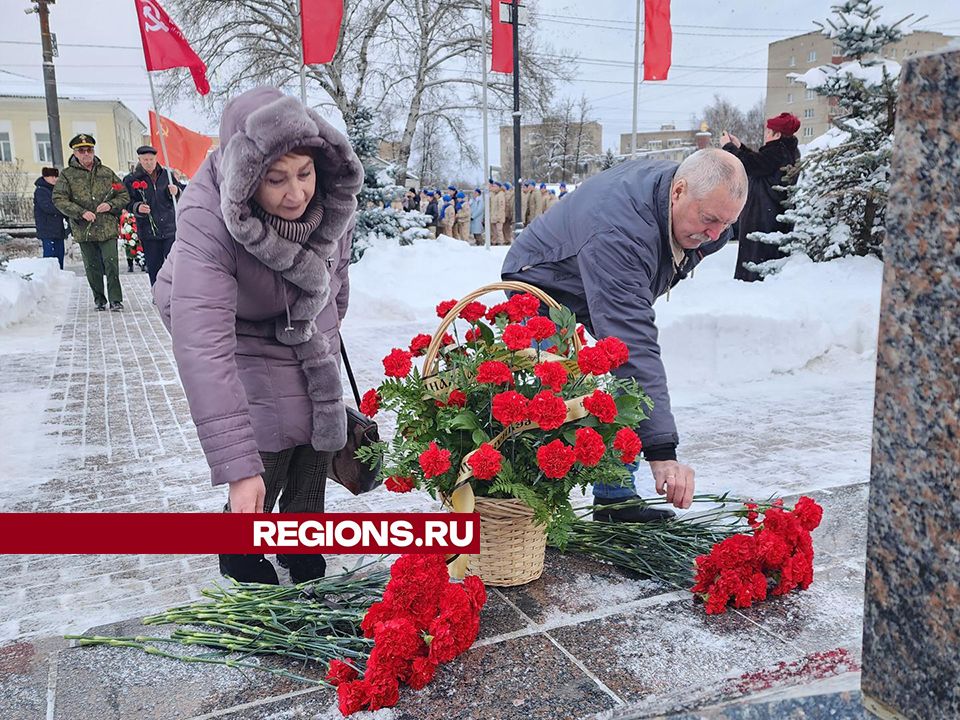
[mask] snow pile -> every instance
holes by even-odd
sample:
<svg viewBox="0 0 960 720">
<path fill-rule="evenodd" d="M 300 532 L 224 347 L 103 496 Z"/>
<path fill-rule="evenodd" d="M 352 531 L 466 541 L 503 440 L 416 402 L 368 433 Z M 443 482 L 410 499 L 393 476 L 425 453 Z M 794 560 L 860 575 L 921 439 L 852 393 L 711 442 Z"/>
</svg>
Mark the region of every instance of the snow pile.
<svg viewBox="0 0 960 720">
<path fill-rule="evenodd" d="M 835 348 L 869 358 L 876 350 L 883 262 L 871 257 L 847 257 L 819 264 L 800 254 L 785 261 L 779 274 L 767 278 L 763 283 L 743 283 L 732 280 L 737 248 L 731 245 L 716 255 L 708 258 L 697 268 L 696 276 L 677 285 L 668 303 L 661 299 L 656 306 L 663 356 L 671 386 L 708 383 L 730 384 L 800 369 Z"/>
<path fill-rule="evenodd" d="M 62 286 L 61 284 L 74 277 L 72 274 L 60 270 L 56 258 L 22 258 L 9 261 L 5 271 L 0 271 L 0 330 L 21 321 L 30 315 L 38 306 L 43 299 Z"/>
<path fill-rule="evenodd" d="M 882 84 L 885 76 L 895 78 L 899 76 L 902 67 L 896 61 L 875 59 L 863 62 L 859 61 L 852 61 L 844 62 L 838 65 L 827 65 L 815 67 L 803 73 L 790 73 L 786 77 L 794 78 L 796 82 L 804 84 L 808 89 L 814 89 L 822 87 L 830 78 L 841 77 L 858 80 L 869 86 L 878 86 Z"/>
<path fill-rule="evenodd" d="M 671 387 L 709 383 L 729 384 L 799 369 L 833 349 L 843 349 L 842 355 L 870 356 L 876 348 L 882 263 L 874 258 L 845 258 L 816 265 L 803 255 L 789 258 L 780 274 L 760 283 L 742 283 L 732 279 L 737 250 L 735 244 L 704 260 L 693 278 L 684 281 L 673 290 L 669 301 L 661 297 L 655 305 L 663 355 Z M 419 241 L 405 248 L 386 240 L 375 245 L 351 271 L 351 306 L 343 329 L 357 345 L 357 356 L 369 383 L 383 375 L 379 360 L 394 347 L 404 348 L 417 332 L 434 332 L 439 322 L 434 309 L 440 301 L 462 298 L 466 292 L 497 281 L 507 247 L 494 247 L 490 251 L 442 236 L 437 241 Z M 489 305 L 504 298 L 499 292 L 481 299 Z"/>
</svg>

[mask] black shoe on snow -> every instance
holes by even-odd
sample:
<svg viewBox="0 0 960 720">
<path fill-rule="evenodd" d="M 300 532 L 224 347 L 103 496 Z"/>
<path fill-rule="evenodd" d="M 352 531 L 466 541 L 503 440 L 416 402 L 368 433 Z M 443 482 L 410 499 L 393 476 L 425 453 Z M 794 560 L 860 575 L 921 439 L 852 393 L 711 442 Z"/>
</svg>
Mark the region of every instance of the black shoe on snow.
<svg viewBox="0 0 960 720">
<path fill-rule="evenodd" d="M 106 308 L 104 304 L 96 304 L 96 311 L 100 312 L 105 311 Z"/>
<path fill-rule="evenodd" d="M 326 561 L 321 555 L 303 554 L 291 554 L 278 557 L 278 561 L 284 567 L 289 569 L 291 580 L 294 584 L 298 584 L 325 577 Z"/>
<path fill-rule="evenodd" d="M 275 585 L 279 585 L 279 579 L 273 565 L 261 555 L 230 554 L 232 555 L 219 555 L 219 568 L 222 575 L 233 578 L 239 582 L 256 583 Z"/>
<path fill-rule="evenodd" d="M 595 509 L 593 513 L 593 520 L 599 522 L 643 523 L 667 521 L 675 517 L 676 513 L 668 508 L 658 506 L 652 507 L 639 503 L 632 505 L 607 510 L 601 509 Z M 639 499 L 637 495 L 627 498 L 615 498 L 611 499 L 595 498 L 595 505 L 615 505 Z"/>
<path fill-rule="evenodd" d="M 122 302 L 110 302 L 110 310 L 116 312 L 123 311 L 123 306 Z"/>
</svg>

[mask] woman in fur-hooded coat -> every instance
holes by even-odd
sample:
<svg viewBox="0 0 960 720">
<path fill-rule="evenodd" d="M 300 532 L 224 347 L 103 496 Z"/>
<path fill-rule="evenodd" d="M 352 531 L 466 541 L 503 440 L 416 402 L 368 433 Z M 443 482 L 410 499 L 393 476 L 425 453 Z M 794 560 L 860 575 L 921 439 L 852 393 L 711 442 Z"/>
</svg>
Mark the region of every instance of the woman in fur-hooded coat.
<svg viewBox="0 0 960 720">
<path fill-rule="evenodd" d="M 179 206 L 177 242 L 154 287 L 155 300 L 171 335 L 180 375 L 214 484 L 237 484 L 261 475 L 267 483 L 264 510 L 268 512 L 297 458 L 328 455 L 345 445 L 346 421 L 340 380 L 338 327 L 347 310 L 349 262 L 357 193 L 363 182 L 363 168 L 346 138 L 305 105 L 273 88 L 259 87 L 233 99 L 224 108 L 220 132 L 221 146 L 208 157 L 184 193 Z M 306 512 L 300 497 L 291 497 L 281 511 Z M 272 214 L 265 206 L 264 191 L 283 198 Z M 301 215 L 288 217 L 301 200 L 306 204 Z M 267 475 L 280 475 L 272 488 Z M 293 168 L 286 176 L 277 166 Z"/>
</svg>

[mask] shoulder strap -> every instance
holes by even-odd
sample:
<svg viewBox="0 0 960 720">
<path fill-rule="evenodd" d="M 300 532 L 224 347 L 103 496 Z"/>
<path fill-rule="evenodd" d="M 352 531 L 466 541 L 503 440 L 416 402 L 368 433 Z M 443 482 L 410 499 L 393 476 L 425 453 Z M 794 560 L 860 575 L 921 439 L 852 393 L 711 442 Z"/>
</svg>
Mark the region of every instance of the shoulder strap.
<svg viewBox="0 0 960 720">
<path fill-rule="evenodd" d="M 360 407 L 361 399 L 357 385 L 345 348 L 342 336 L 338 333 L 340 341 L 340 349 L 345 368 L 358 408 Z"/>
</svg>

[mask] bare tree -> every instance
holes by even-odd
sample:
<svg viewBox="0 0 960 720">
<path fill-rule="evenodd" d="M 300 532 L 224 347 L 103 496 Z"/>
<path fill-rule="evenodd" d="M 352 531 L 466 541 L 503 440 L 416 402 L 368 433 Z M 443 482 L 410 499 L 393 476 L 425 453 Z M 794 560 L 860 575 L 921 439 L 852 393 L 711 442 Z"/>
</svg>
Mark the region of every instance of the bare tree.
<svg viewBox="0 0 960 720">
<path fill-rule="evenodd" d="M 418 127 L 426 118 L 438 117 L 467 159 L 476 157 L 461 117 L 479 107 L 481 42 L 479 12 L 489 12 L 489 3 L 482 0 L 451 0 L 438 3 L 425 0 L 344 0 L 344 15 L 335 56 L 329 64 L 307 67 L 308 82 L 321 88 L 348 122 L 360 106 L 368 107 L 378 116 L 380 131 L 400 132 L 396 182 L 403 183 Z M 299 0 L 171 0 L 175 16 L 192 31 L 191 42 L 207 63 L 213 89 L 209 109 L 216 114 L 227 99 L 255 85 L 294 86 L 299 75 Z M 551 50 L 538 39 L 534 22 L 521 33 L 522 89 L 525 104 L 536 107 L 551 93 L 553 80 L 573 71 L 572 64 L 557 64 L 542 58 Z M 493 107 L 504 106 L 512 95 L 511 76 L 493 73 L 489 85 Z M 173 98 L 190 75 L 180 71 L 165 92 Z"/>
<path fill-rule="evenodd" d="M 749 109 L 745 115 L 745 125 L 744 134 L 741 140 L 752 147 L 757 148 L 763 145 L 763 141 L 766 117 L 765 116 L 765 100 L 762 96 L 754 106 Z"/>
<path fill-rule="evenodd" d="M 600 146 L 598 140 L 602 141 L 602 137 L 595 137 L 589 130 L 588 125 L 591 121 L 589 117 L 592 113 L 592 108 L 584 93 L 576 105 L 577 114 L 574 137 L 572 158 L 573 173 L 572 180 L 578 182 L 597 171 L 599 167 Z M 565 176 L 562 182 L 566 182 L 567 178 Z"/>
<path fill-rule="evenodd" d="M 699 118 L 694 118 L 697 125 L 702 121 L 706 122 L 716 141 L 721 133 L 727 131 L 736 136 L 743 142 L 755 148 L 763 144 L 764 110 L 764 102 L 762 98 L 749 110 L 745 112 L 738 106 L 725 97 L 715 93 L 712 103 L 704 108 Z"/>
</svg>

